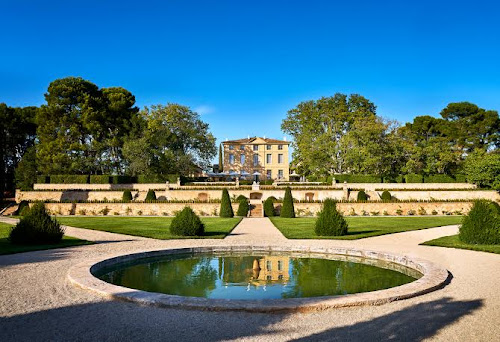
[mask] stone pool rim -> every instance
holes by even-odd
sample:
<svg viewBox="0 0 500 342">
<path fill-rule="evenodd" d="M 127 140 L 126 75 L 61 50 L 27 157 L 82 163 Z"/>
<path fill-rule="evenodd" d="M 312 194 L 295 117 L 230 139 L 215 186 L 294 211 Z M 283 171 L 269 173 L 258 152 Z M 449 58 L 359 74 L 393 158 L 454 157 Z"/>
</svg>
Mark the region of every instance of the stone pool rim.
<svg viewBox="0 0 500 342">
<path fill-rule="evenodd" d="M 352 248 L 329 247 L 289 246 L 238 246 L 212 246 L 166 249 L 91 259 L 71 267 L 68 273 L 68 278 L 70 282 L 80 287 L 97 293 L 107 298 L 128 301 L 151 306 L 190 309 L 222 311 L 279 312 L 300 312 L 322 310 L 334 308 L 369 305 L 380 305 L 398 300 L 410 298 L 425 294 L 438 289 L 445 285 L 449 277 L 449 271 L 439 265 L 423 259 L 385 252 Z M 420 272 L 422 277 L 412 282 L 387 289 L 381 290 L 336 296 L 250 300 L 214 299 L 199 297 L 188 297 L 143 291 L 115 285 L 101 280 L 92 274 L 100 269 L 122 263 L 139 259 L 181 254 L 214 253 L 219 252 L 234 252 L 265 253 L 269 252 L 292 253 L 330 254 L 343 256 L 358 257 L 395 263 Z"/>
</svg>

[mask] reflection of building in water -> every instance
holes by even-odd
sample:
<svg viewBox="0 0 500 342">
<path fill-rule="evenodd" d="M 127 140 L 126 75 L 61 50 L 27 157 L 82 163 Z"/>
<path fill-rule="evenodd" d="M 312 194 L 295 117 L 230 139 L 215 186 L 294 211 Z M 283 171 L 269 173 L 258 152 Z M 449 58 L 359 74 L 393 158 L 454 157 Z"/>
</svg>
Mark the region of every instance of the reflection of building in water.
<svg viewBox="0 0 500 342">
<path fill-rule="evenodd" d="M 257 279 L 259 280 L 272 281 L 289 281 L 289 257 L 281 256 L 264 256 L 258 260 L 260 269 Z"/>
</svg>

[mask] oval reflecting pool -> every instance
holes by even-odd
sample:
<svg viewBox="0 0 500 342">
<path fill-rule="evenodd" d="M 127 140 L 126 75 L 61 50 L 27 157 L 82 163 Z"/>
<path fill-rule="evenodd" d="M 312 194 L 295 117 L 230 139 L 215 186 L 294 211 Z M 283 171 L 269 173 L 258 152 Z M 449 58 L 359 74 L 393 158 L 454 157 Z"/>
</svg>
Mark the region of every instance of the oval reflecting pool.
<svg viewBox="0 0 500 342">
<path fill-rule="evenodd" d="M 99 269 L 95 275 L 102 280 L 117 285 L 140 290 L 174 295 L 218 299 L 241 299 L 246 300 L 312 297 L 341 295 L 385 289 L 409 283 L 421 277 L 421 273 L 397 264 L 375 260 L 332 255 L 261 253 L 251 254 L 211 253 L 209 254 L 191 254 L 171 255 L 158 258 L 137 259 L 132 263 L 123 263 Z"/>
</svg>

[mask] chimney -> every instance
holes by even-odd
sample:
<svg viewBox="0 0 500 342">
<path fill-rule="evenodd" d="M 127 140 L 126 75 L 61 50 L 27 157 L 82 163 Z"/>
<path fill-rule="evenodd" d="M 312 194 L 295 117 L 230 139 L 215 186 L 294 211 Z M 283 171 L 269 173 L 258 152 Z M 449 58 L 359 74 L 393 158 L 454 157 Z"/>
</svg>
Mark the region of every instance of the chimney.
<svg viewBox="0 0 500 342">
<path fill-rule="evenodd" d="M 287 141 L 287 139 L 285 135 L 283 139 L 285 141 Z"/>
<path fill-rule="evenodd" d="M 266 139 L 266 136 L 264 134 L 263 139 Z"/>
</svg>

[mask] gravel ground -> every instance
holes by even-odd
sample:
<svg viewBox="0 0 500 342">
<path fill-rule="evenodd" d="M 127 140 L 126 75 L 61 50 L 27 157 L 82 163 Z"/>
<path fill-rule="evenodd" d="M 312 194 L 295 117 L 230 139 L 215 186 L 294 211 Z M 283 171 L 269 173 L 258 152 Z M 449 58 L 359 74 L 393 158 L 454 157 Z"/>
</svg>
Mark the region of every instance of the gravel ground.
<svg viewBox="0 0 500 342">
<path fill-rule="evenodd" d="M 182 341 L 210 341 L 249 340 L 276 341 L 291 340 L 314 341 L 380 341 L 384 340 L 405 341 L 423 340 L 456 341 L 500 341 L 500 292 L 498 288 L 500 277 L 500 255 L 479 252 L 417 245 L 424 241 L 457 233 L 458 226 L 452 226 L 400 233 L 352 241 L 316 240 L 286 240 L 267 219 L 245 219 L 225 240 L 155 240 L 67 227 L 67 235 L 99 242 L 93 245 L 0 256 L 0 341 L 88 341 L 169 340 Z M 378 306 L 336 309 L 310 313 L 282 314 L 261 314 L 238 312 L 217 312 L 164 309 L 105 299 L 91 292 L 80 289 L 70 284 L 67 279 L 67 272 L 70 267 L 88 258 L 116 255 L 165 248 L 242 243 L 332 246 L 346 246 L 394 252 L 427 259 L 445 266 L 452 273 L 453 279 L 443 289 L 415 298 Z"/>
</svg>

